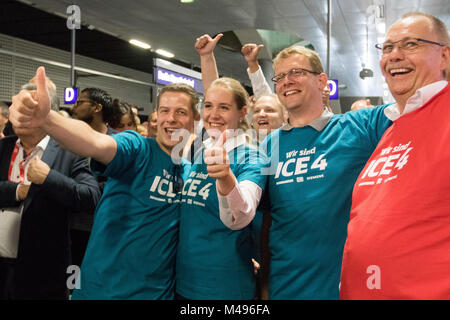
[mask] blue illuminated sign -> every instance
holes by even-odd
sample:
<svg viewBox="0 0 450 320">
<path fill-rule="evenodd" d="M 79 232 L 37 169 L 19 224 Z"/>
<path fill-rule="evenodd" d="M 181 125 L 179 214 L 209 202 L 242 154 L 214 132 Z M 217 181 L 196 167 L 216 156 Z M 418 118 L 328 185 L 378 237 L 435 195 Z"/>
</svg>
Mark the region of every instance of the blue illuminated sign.
<svg viewBox="0 0 450 320">
<path fill-rule="evenodd" d="M 339 99 L 338 80 L 329 79 L 328 82 L 328 83 L 330 90 L 330 95 L 329 99 Z"/>
<path fill-rule="evenodd" d="M 201 80 L 191 77 L 159 67 L 156 67 L 156 83 L 164 85 L 174 83 L 184 83 L 191 86 L 199 93 L 203 93 L 203 88 Z"/>
<path fill-rule="evenodd" d="M 65 88 L 64 93 L 64 104 L 73 104 L 76 102 L 78 94 L 78 88 Z"/>
</svg>

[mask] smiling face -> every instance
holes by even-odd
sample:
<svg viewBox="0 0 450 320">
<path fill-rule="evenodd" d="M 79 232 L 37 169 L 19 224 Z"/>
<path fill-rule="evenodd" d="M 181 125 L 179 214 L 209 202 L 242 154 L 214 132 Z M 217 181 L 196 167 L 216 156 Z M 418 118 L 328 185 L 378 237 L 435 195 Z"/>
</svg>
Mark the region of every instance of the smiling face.
<svg viewBox="0 0 450 320">
<path fill-rule="evenodd" d="M 221 86 L 212 86 L 206 91 L 203 113 L 203 121 L 206 130 L 214 129 L 222 132 L 227 129 L 238 129 L 240 121 L 245 117 L 246 111 L 245 106 L 239 109 L 233 95 L 232 90 Z"/>
<path fill-rule="evenodd" d="M 156 140 L 163 150 L 169 154 L 174 146 L 180 141 L 178 140 L 172 141 L 172 136 L 177 129 L 185 129 L 193 133 L 194 123 L 194 114 L 191 105 L 191 99 L 189 95 L 183 92 L 178 92 L 166 91 L 160 96 L 158 109 L 157 112 L 157 129 Z"/>
<path fill-rule="evenodd" d="M 306 110 L 310 108 L 318 108 L 323 110 L 322 97 L 322 92 L 327 80 L 326 75 L 322 73 L 317 75 L 309 73 L 305 73 L 304 75 L 295 76 L 287 75 L 276 84 L 276 92 L 280 101 L 286 108 L 289 113 L 297 111 Z M 312 70 L 308 57 L 301 54 L 294 54 L 286 58 L 277 60 L 274 66 L 274 75 L 286 74 L 293 69 L 303 69 Z"/>
<path fill-rule="evenodd" d="M 383 54 L 380 64 L 381 69 L 391 92 L 396 101 L 402 108 L 406 103 L 407 99 L 413 95 L 417 90 L 429 84 L 443 79 L 442 71 L 448 63 L 448 54 L 449 48 L 431 44 L 420 42 L 420 46 L 414 52 L 406 52 L 395 46 L 391 53 Z M 390 29 L 387 35 L 385 42 L 394 42 L 409 38 L 419 38 L 436 42 L 440 42 L 440 40 L 434 31 L 431 22 L 428 18 L 421 16 L 410 16 L 396 22 Z"/>
<path fill-rule="evenodd" d="M 257 132 L 261 129 L 265 129 L 268 133 L 278 128 L 283 124 L 284 120 L 284 116 L 282 107 L 276 97 L 269 95 L 259 98 L 255 103 L 253 113 L 253 127 Z"/>
</svg>

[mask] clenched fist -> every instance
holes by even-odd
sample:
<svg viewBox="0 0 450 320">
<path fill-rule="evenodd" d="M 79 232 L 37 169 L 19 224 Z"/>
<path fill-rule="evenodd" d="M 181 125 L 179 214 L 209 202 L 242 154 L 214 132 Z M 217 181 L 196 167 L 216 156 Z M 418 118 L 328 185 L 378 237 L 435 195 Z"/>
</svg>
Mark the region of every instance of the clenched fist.
<svg viewBox="0 0 450 320">
<path fill-rule="evenodd" d="M 50 171 L 50 167 L 47 164 L 36 157 L 31 161 L 31 162 L 28 168 L 27 177 L 28 181 L 29 181 L 35 184 L 43 184 L 48 175 Z"/>
</svg>

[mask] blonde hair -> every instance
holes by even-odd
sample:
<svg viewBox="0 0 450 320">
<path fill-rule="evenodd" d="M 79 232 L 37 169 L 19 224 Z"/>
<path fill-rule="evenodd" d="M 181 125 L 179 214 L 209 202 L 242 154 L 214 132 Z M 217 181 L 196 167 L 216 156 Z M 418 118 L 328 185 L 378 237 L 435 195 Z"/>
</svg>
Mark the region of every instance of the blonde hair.
<svg viewBox="0 0 450 320">
<path fill-rule="evenodd" d="M 319 56 L 316 52 L 312 50 L 302 46 L 295 45 L 284 49 L 280 51 L 273 61 L 273 66 L 275 66 L 280 60 L 288 58 L 296 54 L 302 55 L 308 58 L 309 63 L 311 66 L 313 72 L 320 73 L 324 72 L 323 66 Z"/>
<path fill-rule="evenodd" d="M 238 110 L 242 110 L 242 108 L 246 106 L 249 98 L 249 94 L 245 89 L 240 83 L 240 82 L 234 79 L 226 77 L 221 77 L 223 78 L 219 78 L 212 82 L 208 90 L 213 87 L 221 87 L 230 90 L 233 96 L 233 98 L 237 106 Z M 245 118 L 239 122 L 238 128 L 247 131 L 251 127 L 247 119 Z"/>
</svg>

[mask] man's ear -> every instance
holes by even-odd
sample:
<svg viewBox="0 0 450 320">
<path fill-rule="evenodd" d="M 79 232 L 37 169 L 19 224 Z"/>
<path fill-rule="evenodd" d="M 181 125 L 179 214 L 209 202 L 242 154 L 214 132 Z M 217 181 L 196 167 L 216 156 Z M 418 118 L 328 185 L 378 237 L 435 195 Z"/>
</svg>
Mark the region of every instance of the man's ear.
<svg viewBox="0 0 450 320">
<path fill-rule="evenodd" d="M 195 122 L 196 121 L 200 121 L 200 114 L 198 111 L 194 117 Z"/>
<path fill-rule="evenodd" d="M 324 89 L 326 85 L 327 87 L 328 79 L 328 78 L 326 74 L 325 73 L 321 73 L 318 75 L 319 81 L 319 89 L 323 91 L 323 89 Z"/>
<path fill-rule="evenodd" d="M 450 46 L 447 46 L 442 49 L 441 62 L 441 70 L 445 70 L 446 73 L 450 72 Z M 448 74 L 446 74 L 446 78 L 448 79 L 450 78 Z"/>
<path fill-rule="evenodd" d="M 97 104 L 94 105 L 95 111 L 96 112 L 102 112 L 102 104 L 97 103 Z"/>
</svg>

